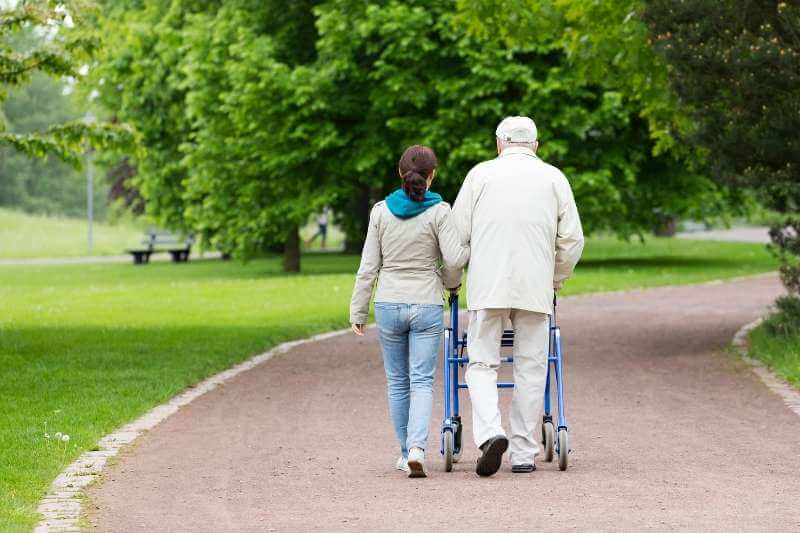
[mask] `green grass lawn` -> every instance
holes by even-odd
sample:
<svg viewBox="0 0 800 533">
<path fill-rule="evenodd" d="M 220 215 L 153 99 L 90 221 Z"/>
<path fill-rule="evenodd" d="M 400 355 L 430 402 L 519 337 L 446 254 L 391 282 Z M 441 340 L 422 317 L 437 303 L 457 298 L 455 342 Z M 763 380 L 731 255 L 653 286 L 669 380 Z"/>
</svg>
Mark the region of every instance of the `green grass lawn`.
<svg viewBox="0 0 800 533">
<path fill-rule="evenodd" d="M 87 242 L 87 223 L 85 219 L 53 217 L 28 214 L 0 207 L 0 259 L 17 259 L 51 257 L 75 257 L 88 255 Z M 147 224 L 123 223 L 113 225 L 95 222 L 93 226 L 93 255 L 98 256 L 117 255 L 124 254 L 127 248 L 140 245 L 146 228 Z M 328 228 L 327 250 L 341 250 L 344 243 L 344 234 L 337 226 L 330 224 Z M 300 229 L 301 241 L 304 243 L 316 233 L 318 226 L 313 220 Z M 321 250 L 321 241 L 318 237 L 313 243 L 305 247 L 311 250 Z"/>
<path fill-rule="evenodd" d="M 59 471 L 82 452 L 95 446 L 100 437 L 171 397 L 189 385 L 283 341 L 347 326 L 349 298 L 358 256 L 322 254 L 303 257 L 303 275 L 282 275 L 278 257 L 248 263 L 201 261 L 184 264 L 156 263 L 139 267 L 127 264 L 0 267 L 0 455 L 0 531 L 29 529 L 37 520 L 35 505 Z M 645 245 L 603 239 L 590 241 L 575 277 L 567 284 L 565 294 L 695 282 L 758 273 L 777 268 L 762 245 L 652 239 Z M 45 433 L 67 433 L 72 437 L 67 445 L 44 438 Z"/>
<path fill-rule="evenodd" d="M 775 336 L 768 334 L 763 327 L 758 327 L 751 334 L 750 339 L 751 343 L 750 356 L 760 360 L 779 375 L 796 387 L 800 388 L 800 336 Z"/>
<path fill-rule="evenodd" d="M 7 209 L 0 209 L 0 258 L 71 257 L 88 255 L 87 246 L 87 221 L 82 219 L 61 218 L 31 215 Z M 137 244 L 142 239 L 143 229 L 127 224 L 113 225 L 94 223 L 93 228 L 93 255 L 116 255 L 123 254 L 126 247 Z"/>
</svg>

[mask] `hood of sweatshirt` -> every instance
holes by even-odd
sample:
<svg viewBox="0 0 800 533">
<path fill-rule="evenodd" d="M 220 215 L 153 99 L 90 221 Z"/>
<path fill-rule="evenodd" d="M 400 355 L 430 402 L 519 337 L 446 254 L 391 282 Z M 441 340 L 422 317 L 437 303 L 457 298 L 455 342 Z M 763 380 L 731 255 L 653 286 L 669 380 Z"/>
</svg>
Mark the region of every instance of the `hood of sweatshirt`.
<svg viewBox="0 0 800 533">
<path fill-rule="evenodd" d="M 422 213 L 431 207 L 443 201 L 441 195 L 435 192 L 427 191 L 422 201 L 418 202 L 412 200 L 403 189 L 397 189 L 385 198 L 386 204 L 392 214 L 399 218 L 404 219 L 412 218 Z"/>
</svg>

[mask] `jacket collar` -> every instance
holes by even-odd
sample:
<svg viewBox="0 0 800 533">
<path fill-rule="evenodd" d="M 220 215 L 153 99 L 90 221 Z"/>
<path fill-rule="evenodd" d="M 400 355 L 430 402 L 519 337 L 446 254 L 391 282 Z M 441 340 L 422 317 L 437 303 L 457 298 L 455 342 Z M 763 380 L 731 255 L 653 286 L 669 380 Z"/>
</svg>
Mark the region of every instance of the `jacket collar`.
<svg viewBox="0 0 800 533">
<path fill-rule="evenodd" d="M 536 158 L 537 157 L 534 152 L 530 149 L 526 147 L 518 146 L 512 146 L 503 150 L 499 157 L 502 157 L 507 155 L 518 154 L 522 154 L 532 156 Z"/>
</svg>

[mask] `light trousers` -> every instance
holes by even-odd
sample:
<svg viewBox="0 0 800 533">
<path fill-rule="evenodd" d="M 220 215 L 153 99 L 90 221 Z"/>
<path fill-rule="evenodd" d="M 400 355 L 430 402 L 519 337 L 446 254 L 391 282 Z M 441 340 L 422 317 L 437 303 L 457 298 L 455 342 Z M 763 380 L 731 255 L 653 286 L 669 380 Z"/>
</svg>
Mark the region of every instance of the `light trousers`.
<svg viewBox="0 0 800 533">
<path fill-rule="evenodd" d="M 493 436 L 506 435 L 502 425 L 498 403 L 497 372 L 501 361 L 500 344 L 505 324 L 510 321 L 515 332 L 513 352 L 513 371 L 515 387 L 513 393 L 510 417 L 511 434 L 509 447 L 511 464 L 532 464 L 539 451 L 539 447 L 535 432 L 543 411 L 544 393 L 548 362 L 549 318 L 546 314 L 516 309 L 482 309 L 471 312 L 468 333 L 468 353 L 470 361 L 465 376 L 472 404 L 474 441 L 478 447 Z"/>
<path fill-rule="evenodd" d="M 426 450 L 432 407 L 433 385 L 437 358 L 443 332 L 443 305 L 375 302 L 375 314 L 386 374 L 389 409 L 402 456 L 407 457 L 410 449 L 416 447 Z"/>
</svg>

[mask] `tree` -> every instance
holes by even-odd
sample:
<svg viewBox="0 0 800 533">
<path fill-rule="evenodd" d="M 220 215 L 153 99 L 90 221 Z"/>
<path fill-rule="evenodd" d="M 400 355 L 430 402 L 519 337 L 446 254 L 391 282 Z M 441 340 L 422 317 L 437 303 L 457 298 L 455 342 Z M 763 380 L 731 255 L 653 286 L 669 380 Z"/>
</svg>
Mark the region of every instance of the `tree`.
<svg viewBox="0 0 800 533">
<path fill-rule="evenodd" d="M 136 169 L 135 176 L 128 183 L 145 198 L 148 213 L 154 215 L 161 224 L 174 230 L 190 232 L 184 213 L 186 207 L 183 196 L 186 171 L 181 162 L 183 156 L 179 148 L 188 138 L 191 128 L 185 112 L 186 91 L 180 66 L 183 55 L 181 30 L 187 17 L 215 2 L 169 1 L 141 1 L 120 2 L 109 0 L 104 3 L 102 10 L 94 14 L 93 23 L 102 39 L 102 45 L 95 55 L 85 90 L 97 90 L 99 104 L 117 120 L 130 124 L 137 132 L 140 152 L 119 154 L 115 166 L 125 159 Z"/>
<path fill-rule="evenodd" d="M 800 140 L 797 135 L 800 125 L 800 6 L 797 2 L 748 0 L 721 0 L 717 2 L 650 0 L 645 13 L 655 47 L 669 62 L 673 90 L 691 109 L 696 127 L 684 133 L 682 141 L 702 147 L 706 155 L 705 163 L 712 175 L 722 184 L 756 190 L 767 206 L 787 216 L 785 222 L 773 227 L 770 232 L 775 248 L 783 263 L 781 271 L 784 282 L 794 295 L 800 293 L 799 239 L 800 219 L 796 216 L 800 205 Z"/>
<path fill-rule="evenodd" d="M 91 8 L 78 0 L 61 2 L 51 1 L 30 2 L 22 0 L 9 6 L 0 7 L 0 103 L 7 99 L 9 89 L 27 84 L 36 72 L 58 77 L 65 76 L 79 77 L 78 70 L 84 60 L 90 56 L 96 45 L 96 39 L 89 33 L 81 31 L 83 22 L 82 12 Z M 130 137 L 129 132 L 123 127 L 103 123 L 89 124 L 79 121 L 72 121 L 51 125 L 44 131 L 20 132 L 8 131 L 7 119 L 0 115 L 0 145 L 5 144 L 27 155 L 42 158 L 52 154 L 76 166 L 80 164 L 79 154 L 83 152 L 86 141 L 96 146 L 106 146 L 125 143 Z M 21 31 L 29 31 L 34 28 L 45 37 L 38 47 L 20 52 L 15 49 L 14 37 Z"/>
<path fill-rule="evenodd" d="M 168 3 L 147 0 L 122 10 L 111 6 L 98 23 L 109 38 L 93 78 L 104 104 L 141 132 L 145 154 L 132 160 L 137 170 L 136 182 L 150 212 L 167 226 L 200 233 L 210 245 L 248 257 L 276 242 L 285 243 L 285 270 L 299 271 L 299 226 L 319 204 L 319 197 L 310 193 L 319 189 L 319 164 L 312 145 L 325 144 L 324 127 L 315 130 L 305 118 L 316 111 L 312 72 L 302 66 L 315 58 L 313 43 L 315 39 L 311 1 L 272 1 L 190 2 L 175 0 Z"/>
<path fill-rule="evenodd" d="M 55 157 L 32 158 L 7 145 L 0 148 L 0 205 L 37 213 L 78 215 L 84 213 L 86 189 L 85 179 L 69 165 Z M 36 73 L 31 76 L 30 82 L 9 92 L 8 96 L 0 107 L 0 111 L 5 117 L 7 132 L 22 134 L 44 131 L 51 125 L 76 119 L 79 115 L 70 103 L 69 97 L 62 94 L 65 84 L 41 73 Z"/>
<path fill-rule="evenodd" d="M 300 270 L 299 227 L 314 209 L 321 207 L 319 192 L 325 190 L 326 168 L 336 156 L 330 149 L 338 144 L 333 127 L 321 119 L 327 112 L 318 95 L 321 88 L 318 72 L 306 66 L 315 60 L 314 49 L 306 44 L 316 40 L 311 13 L 310 2 L 274 1 L 265 6 L 263 1 L 240 0 L 228 2 L 217 11 L 195 16 L 183 31 L 187 52 L 182 70 L 188 90 L 186 111 L 193 131 L 181 149 L 187 174 L 185 199 L 189 205 L 185 212 L 189 223 L 214 239 L 246 255 L 263 249 L 275 242 L 284 242 L 284 270 L 292 272 Z M 276 13 L 284 14 L 283 18 L 274 19 Z"/>
<path fill-rule="evenodd" d="M 348 140 L 338 164 L 351 173 L 337 196 L 337 212 L 360 214 L 345 221 L 349 239 L 363 235 L 366 207 L 353 208 L 353 203 L 374 201 L 396 185 L 395 162 L 405 145 L 418 141 L 432 145 L 441 158 L 438 187 L 451 199 L 470 166 L 494 155 L 493 130 L 500 119 L 509 114 L 531 114 L 541 127 L 542 157 L 565 170 L 572 183 L 588 231 L 613 230 L 625 236 L 653 228 L 664 211 L 673 215 L 696 214 L 710 205 L 721 210 L 725 193 L 709 180 L 690 171 L 668 132 L 679 122 L 677 107 L 668 87 L 664 62 L 647 47 L 647 31 L 639 17 L 638 2 L 521 1 L 516 2 L 383 2 L 377 5 L 342 0 L 326 2 L 318 8 L 320 36 L 317 46 L 322 64 L 334 69 L 340 111 L 350 119 L 341 123 L 340 135 Z M 618 38 L 627 44 L 623 51 L 611 43 Z M 623 83 L 613 70 L 625 75 Z"/>
<path fill-rule="evenodd" d="M 396 160 L 408 144 L 429 143 L 439 154 L 441 163 L 436 188 L 452 199 L 469 167 L 494 155 L 493 128 L 507 114 L 532 114 L 542 128 L 542 157 L 564 169 L 571 180 L 588 230 L 612 230 L 626 236 L 651 229 L 665 212 L 674 215 L 698 212 L 709 204 L 720 207 L 725 193 L 707 179 L 686 170 L 689 151 L 674 141 L 672 129 L 679 125 L 677 106 L 666 83 L 666 66 L 648 47 L 639 12 L 625 11 L 639 2 L 614 0 L 611 5 L 562 0 L 518 2 L 534 12 L 516 29 L 504 2 L 323 0 L 306 2 L 241 0 L 196 2 L 143 0 L 121 10 L 112 5 L 101 20 L 102 31 L 110 36 L 94 78 L 107 106 L 140 130 L 147 155 L 134 161 L 139 187 L 149 209 L 167 224 L 196 230 L 212 243 L 245 257 L 276 242 L 297 243 L 297 226 L 322 205 L 331 205 L 346 233 L 349 250 L 360 251 L 371 203 L 397 187 Z M 626 54 L 613 53 L 615 38 L 629 43 Z M 287 266 L 295 267 L 296 246 L 287 246 Z M 631 78 L 625 81 L 602 75 L 610 69 Z M 609 65 L 606 69 L 589 61 L 593 54 Z"/>
</svg>

